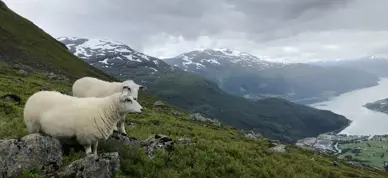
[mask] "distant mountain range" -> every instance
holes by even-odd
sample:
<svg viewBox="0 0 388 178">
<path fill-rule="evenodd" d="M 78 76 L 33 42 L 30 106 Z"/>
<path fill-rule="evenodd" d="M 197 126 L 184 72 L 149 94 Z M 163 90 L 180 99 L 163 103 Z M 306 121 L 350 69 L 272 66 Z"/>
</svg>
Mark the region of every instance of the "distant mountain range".
<svg viewBox="0 0 388 178">
<path fill-rule="evenodd" d="M 388 60 L 387 58 L 383 58 L 372 56 L 363 58 L 355 59 L 339 60 L 335 61 L 327 61 L 313 62 L 309 64 L 320 66 L 324 66 L 327 67 L 334 66 L 343 67 L 361 70 L 375 75 L 379 77 L 388 77 Z"/>
<path fill-rule="evenodd" d="M 199 75 L 192 74 L 177 67 L 171 66 L 162 60 L 152 57 L 136 51 L 124 44 L 107 40 L 62 37 L 57 39 L 65 44 L 70 51 L 90 64 L 102 70 L 111 75 L 123 80 L 129 78 L 148 87 L 147 92 L 155 96 L 163 99 L 172 104 L 191 111 L 197 111 L 202 113 L 208 117 L 220 120 L 224 124 L 241 129 L 250 130 L 254 130 L 270 138 L 290 142 L 294 142 L 299 139 L 311 136 L 315 136 L 321 133 L 340 129 L 347 125 L 349 121 L 344 117 L 333 113 L 329 111 L 324 111 L 293 103 L 283 99 L 277 98 L 271 98 L 255 101 L 232 95 L 220 89 L 217 84 Z M 275 64 L 264 61 L 258 62 L 252 56 L 246 55 L 246 61 L 240 61 L 238 66 L 244 66 L 251 67 L 248 65 L 265 66 L 272 68 L 281 68 L 284 64 Z M 233 66 L 232 61 L 229 65 Z M 251 62 L 248 58 L 252 58 Z M 266 70 L 263 66 L 262 70 Z"/>
<path fill-rule="evenodd" d="M 164 59 L 164 61 L 171 65 L 192 73 L 198 74 L 216 83 L 222 89 L 232 94 L 252 99 L 257 99 L 276 96 L 300 103 L 309 104 L 315 102 L 356 89 L 377 85 L 379 79 L 375 76 L 363 71 L 356 69 L 333 67 L 324 67 L 300 63 L 296 64 L 289 64 L 269 62 L 244 52 L 241 52 L 228 49 L 205 49 L 203 50 L 197 50 L 182 54 L 173 58 Z"/>
</svg>

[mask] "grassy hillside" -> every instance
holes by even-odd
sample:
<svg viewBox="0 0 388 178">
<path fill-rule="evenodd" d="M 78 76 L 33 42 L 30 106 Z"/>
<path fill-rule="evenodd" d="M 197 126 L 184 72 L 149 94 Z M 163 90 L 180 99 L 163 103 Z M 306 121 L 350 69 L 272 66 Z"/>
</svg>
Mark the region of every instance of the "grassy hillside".
<svg viewBox="0 0 388 178">
<path fill-rule="evenodd" d="M 269 177 L 273 178 L 296 177 L 312 177 L 316 178 L 339 177 L 381 177 L 388 176 L 382 172 L 370 169 L 358 170 L 335 158 L 322 155 L 308 151 L 301 150 L 289 144 L 287 153 L 277 153 L 269 151 L 270 145 L 269 140 L 250 140 L 234 129 L 209 125 L 188 120 L 188 113 L 174 109 L 161 109 L 152 107 L 156 99 L 149 95 L 141 94 L 141 103 L 146 110 L 143 114 L 126 118 L 137 125 L 133 128 L 127 127 L 128 134 L 138 139 L 145 139 L 152 134 L 167 134 L 175 140 L 181 138 L 191 138 L 195 144 L 184 146 L 176 146 L 172 153 L 158 152 L 156 159 L 150 160 L 143 150 L 130 150 L 126 147 L 100 144 L 99 153 L 111 151 L 119 151 L 121 159 L 121 172 L 119 177 Z M 23 102 L 19 105 L 6 101 L 0 100 L 0 139 L 19 138 L 27 133 L 22 117 L 23 104 L 29 96 L 41 88 L 46 87 L 63 92 L 69 92 L 72 84 L 53 81 L 42 75 L 31 75 L 26 77 L 11 69 L 0 68 L 1 72 L 0 77 L 0 95 L 11 93 L 19 94 Z M 66 163 L 79 158 L 83 157 L 84 152 L 74 152 L 65 157 Z M 340 167 L 336 167 L 331 164 L 335 159 L 340 163 Z"/>
<path fill-rule="evenodd" d="M 133 79 L 138 83 L 145 85 L 149 88 L 146 92 L 163 99 L 175 105 L 191 111 L 197 111 L 231 126 L 243 129 L 253 129 L 270 138 L 289 142 L 293 142 L 299 139 L 307 137 L 316 136 L 321 133 L 340 129 L 348 125 L 348 120 L 344 117 L 331 112 L 318 110 L 289 102 L 285 100 L 273 99 L 260 100 L 256 102 L 230 94 L 220 89 L 215 83 L 208 80 L 201 76 L 193 74 L 171 66 L 159 59 L 142 54 L 123 44 L 119 44 L 120 50 L 114 50 L 118 46 L 113 46 L 108 49 L 96 47 L 92 47 L 81 45 L 89 39 L 78 38 L 58 38 L 65 44 L 69 45 L 70 50 L 74 53 L 77 51 L 88 51 L 87 55 L 83 55 L 77 54 L 91 65 L 100 69 L 111 75 L 116 77 L 122 80 Z M 107 44 L 111 45 L 114 43 L 92 39 L 93 43 Z M 126 54 L 122 53 L 120 49 L 126 49 Z M 130 59 L 125 56 L 131 56 Z"/>
<path fill-rule="evenodd" d="M 235 129 L 214 126 L 187 120 L 188 113 L 172 107 L 168 109 L 153 108 L 153 104 L 157 99 L 141 92 L 140 101 L 145 110 L 142 115 L 131 116 L 126 119 L 137 124 L 134 128 L 127 127 L 128 134 L 139 139 L 144 139 L 154 133 L 169 135 L 175 140 L 179 138 L 191 138 L 195 144 L 184 146 L 177 145 L 172 153 L 158 152 L 156 159 L 150 160 L 142 150 L 132 150 L 120 145 L 105 145 L 101 143 L 99 153 L 110 151 L 119 151 L 121 159 L 121 173 L 116 177 L 269 177 L 273 178 L 296 177 L 381 177 L 388 176 L 382 172 L 366 168 L 358 171 L 340 160 L 340 167 L 336 167 L 331 164 L 336 158 L 298 149 L 289 144 L 287 153 L 277 153 L 269 151 L 270 144 L 268 140 L 251 140 L 246 138 Z M 5 100 L 0 100 L 0 139 L 19 138 L 27 134 L 25 126 L 23 122 L 22 113 L 25 101 L 32 94 L 42 88 L 48 88 L 66 93 L 70 91 L 72 81 L 59 81 L 43 74 L 37 73 L 37 69 L 27 73 L 12 69 L 11 65 L 0 62 L 0 95 L 13 93 L 21 97 L 22 101 L 18 104 Z M 81 63 L 80 60 L 70 55 L 67 60 L 71 60 L 78 66 L 77 70 L 66 70 L 70 65 L 61 66 L 59 58 L 48 59 L 51 55 L 56 57 L 56 53 L 46 53 L 36 49 L 44 45 L 38 42 L 32 46 L 22 44 L 18 45 L 17 42 L 26 42 L 26 39 L 18 38 L 17 40 L 9 42 L 2 41 L 0 56 L 7 56 L 7 61 L 19 61 L 26 65 L 29 64 L 23 58 L 19 58 L 6 52 L 19 50 L 19 47 L 28 52 L 20 55 L 28 54 L 33 59 L 43 64 L 47 61 L 51 61 L 51 66 L 33 66 L 43 71 L 51 69 L 55 71 L 61 70 L 69 76 L 89 75 L 104 78 L 104 74 Z M 58 52 L 67 55 L 58 44 L 47 36 L 43 38 L 51 40 L 52 44 L 48 44 L 46 51 L 53 51 L 57 48 Z M 66 163 L 84 156 L 82 152 L 74 152 L 64 158 Z M 32 33 L 26 36 L 39 36 L 36 29 L 24 33 Z M 1 3 L 2 21 L 7 9 Z M 7 39 L 1 32 L 1 39 Z M 5 23 L 0 23 L 2 30 Z M 11 46 L 4 47 L 4 43 Z M 27 23 L 21 20 L 20 24 Z"/>
<path fill-rule="evenodd" d="M 252 130 L 256 130 L 265 136 L 270 138 L 288 142 L 293 142 L 299 139 L 314 135 L 315 136 L 321 133 L 340 129 L 348 124 L 348 120 L 344 117 L 333 113 L 329 111 L 320 110 L 297 104 L 281 99 L 276 98 L 254 101 L 231 95 L 219 89 L 217 85 L 198 76 L 183 72 L 178 75 L 166 75 L 161 77 L 149 85 L 148 92 L 160 98 L 164 99 L 170 103 L 191 111 L 199 111 L 207 116 L 217 119 L 228 125 L 243 129 Z"/>
<path fill-rule="evenodd" d="M 99 70 L 91 67 L 86 62 L 77 59 L 69 52 L 65 46 L 36 26 L 31 22 L 11 11 L 7 8 L 4 2 L 0 1 L 0 59 L 14 66 L 21 68 L 26 66 L 31 67 L 35 70 L 60 73 L 69 77 L 72 78 L 89 75 L 97 76 L 104 79 L 112 79 L 112 78 Z"/>
</svg>

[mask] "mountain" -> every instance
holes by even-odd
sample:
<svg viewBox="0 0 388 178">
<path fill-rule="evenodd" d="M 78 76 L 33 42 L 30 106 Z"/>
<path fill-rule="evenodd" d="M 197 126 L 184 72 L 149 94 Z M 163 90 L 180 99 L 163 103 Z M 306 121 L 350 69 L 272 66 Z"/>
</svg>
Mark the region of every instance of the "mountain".
<svg viewBox="0 0 388 178">
<path fill-rule="evenodd" d="M 75 38 L 60 37 L 58 40 L 65 44 L 73 54 L 81 58 L 86 59 L 87 63 L 100 69 L 103 69 L 106 73 L 115 75 L 122 80 L 134 76 L 142 77 L 143 81 L 141 82 L 151 82 L 159 75 L 168 74 L 174 72 L 174 68 L 161 60 L 136 51 L 126 45 L 119 42 L 97 39 Z"/>
<path fill-rule="evenodd" d="M 270 138 L 290 142 L 294 142 L 299 139 L 311 136 L 315 136 L 321 133 L 339 129 L 345 127 L 349 121 L 344 117 L 328 111 L 323 111 L 274 98 L 264 100 L 254 101 L 232 95 L 220 89 L 215 83 L 200 76 L 182 70 L 177 67 L 170 66 L 162 60 L 151 57 L 135 51 L 129 47 L 120 43 L 103 40 L 68 37 L 57 38 L 67 46 L 69 50 L 94 66 L 122 80 L 130 78 L 147 86 L 147 92 L 165 100 L 172 104 L 194 112 L 199 112 L 208 117 L 216 119 L 227 125 L 241 129 L 251 130 L 253 129 Z M 144 69 L 153 67 L 156 70 L 145 72 Z M 148 61 L 157 61 L 158 66 L 153 62 Z M 120 66 L 115 64 L 121 62 Z M 112 56 L 117 57 L 114 60 Z M 122 53 L 126 49 L 125 54 Z M 130 56 L 128 60 L 126 56 Z"/>
<path fill-rule="evenodd" d="M 205 49 L 203 50 L 198 50 L 185 53 L 173 58 L 163 59 L 169 64 L 180 68 L 183 70 L 203 76 L 208 79 L 217 83 L 218 86 L 229 93 L 239 96 L 254 99 L 264 98 L 270 96 L 275 96 L 284 98 L 293 101 L 305 104 L 309 104 L 315 102 L 356 89 L 377 85 L 378 78 L 368 73 L 353 69 L 330 67 L 322 67 L 298 63 L 299 64 L 290 64 L 276 63 L 262 60 L 250 54 L 228 49 Z"/>
<path fill-rule="evenodd" d="M 379 57 L 371 56 L 367 57 L 355 59 L 349 59 L 333 61 L 317 62 L 316 62 L 310 64 L 321 66 L 335 66 L 348 68 L 360 70 L 373 74 L 379 77 L 388 77 L 388 69 L 387 71 L 388 65 L 388 59 Z"/>
<path fill-rule="evenodd" d="M 120 162 L 120 170 L 115 177 L 317 177 L 384 177 L 388 175 L 381 171 L 362 166 L 359 171 L 355 166 L 333 157 L 299 149 L 292 145 L 285 144 L 287 152 L 282 153 L 272 152 L 273 145 L 268 139 L 253 139 L 247 138 L 235 129 L 188 120 L 188 113 L 168 104 L 166 108 L 157 108 L 153 104 L 160 99 L 141 92 L 140 102 L 144 109 L 144 114 L 127 117 L 127 122 L 132 124 L 127 127 L 127 132 L 130 136 L 140 140 L 145 139 L 156 133 L 170 136 L 175 143 L 173 149 L 168 152 L 162 150 L 158 151 L 154 159 L 150 159 L 143 149 L 138 149 L 118 144 L 99 142 L 99 155 L 109 152 L 119 152 Z M 2 1 L 0 1 L 0 52 L 0 96 L 10 93 L 21 97 L 21 104 L 15 103 L 11 100 L 0 99 L 0 137 L 2 145 L 9 143 L 3 139 L 17 138 L 14 142 L 30 149 L 36 149 L 19 139 L 27 134 L 23 119 L 23 106 L 27 98 L 43 87 L 64 92 L 70 92 L 73 79 L 62 81 L 52 76 L 62 73 L 76 77 L 87 75 L 113 80 L 97 69 L 84 64 L 80 59 L 70 54 L 66 48 L 57 42 L 49 35 L 41 30 L 31 22 L 8 9 Z M 40 167 L 50 167 L 58 170 L 54 163 L 50 163 L 36 167 L 26 167 L 27 161 L 19 159 L 18 170 L 23 171 L 23 177 L 53 177 L 44 175 L 46 172 L 40 171 Z M 66 165 L 85 156 L 83 151 L 73 151 L 68 155 L 63 155 L 63 164 Z M 1 159 L 0 170 L 2 176 L 7 170 L 7 166 L 15 166 L 15 162 L 9 163 Z M 2 151 L 0 157 L 19 153 L 21 148 L 14 146 L 9 153 Z M 92 167 L 82 167 L 72 164 L 75 172 L 93 171 Z M 180 138 L 189 138 L 193 143 L 186 145 L 179 144 Z M 21 63 L 25 69 L 16 68 L 12 66 Z M 333 161 L 339 162 L 339 167 L 333 166 Z M 105 164 L 106 159 L 101 159 L 99 163 Z M 7 51 L 19 51 L 13 55 Z M 110 166 L 100 170 L 112 170 Z M 33 60 L 27 65 L 28 60 Z M 37 155 L 31 157 L 36 159 Z M 97 174 L 102 172 L 96 170 Z M 42 64 L 42 66 L 33 63 Z M 41 148 L 48 145 L 42 145 Z"/>
</svg>

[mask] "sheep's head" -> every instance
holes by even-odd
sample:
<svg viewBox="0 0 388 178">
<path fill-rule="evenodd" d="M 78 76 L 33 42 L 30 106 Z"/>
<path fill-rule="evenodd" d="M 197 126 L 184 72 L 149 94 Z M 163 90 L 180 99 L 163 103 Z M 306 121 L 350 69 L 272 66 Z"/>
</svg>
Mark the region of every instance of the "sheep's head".
<svg viewBox="0 0 388 178">
<path fill-rule="evenodd" d="M 131 95 L 126 92 L 122 92 L 119 97 L 119 112 L 123 114 L 128 113 L 141 113 L 142 111 L 142 107 Z"/>
<path fill-rule="evenodd" d="M 143 90 L 143 91 L 147 89 L 147 87 L 142 85 L 137 84 L 132 80 L 127 80 L 122 83 L 122 89 L 123 93 L 124 91 L 129 93 L 136 101 L 138 97 L 138 92 L 139 90 Z"/>
</svg>

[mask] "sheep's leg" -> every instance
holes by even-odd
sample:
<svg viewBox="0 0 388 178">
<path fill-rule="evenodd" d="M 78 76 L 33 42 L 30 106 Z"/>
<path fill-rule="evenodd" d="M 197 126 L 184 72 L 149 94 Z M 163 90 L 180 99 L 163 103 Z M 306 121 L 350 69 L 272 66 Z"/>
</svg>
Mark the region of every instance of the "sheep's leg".
<svg viewBox="0 0 388 178">
<path fill-rule="evenodd" d="M 98 141 L 97 141 L 93 143 L 93 154 L 96 155 L 97 155 L 97 153 Z"/>
<path fill-rule="evenodd" d="M 84 145 L 84 147 L 86 155 L 90 155 L 92 152 L 91 146 L 89 143 L 88 145 Z"/>
<path fill-rule="evenodd" d="M 120 133 L 127 135 L 125 128 L 124 121 L 125 120 L 120 120 L 118 123 L 119 128 L 120 126 Z"/>
<path fill-rule="evenodd" d="M 119 128 L 119 133 L 123 133 L 121 134 L 127 135 L 125 128 L 125 124 L 124 126 L 125 120 L 125 115 L 123 115 L 121 119 L 117 122 L 117 124 L 116 128 Z"/>
</svg>

